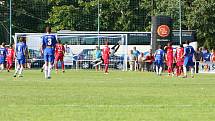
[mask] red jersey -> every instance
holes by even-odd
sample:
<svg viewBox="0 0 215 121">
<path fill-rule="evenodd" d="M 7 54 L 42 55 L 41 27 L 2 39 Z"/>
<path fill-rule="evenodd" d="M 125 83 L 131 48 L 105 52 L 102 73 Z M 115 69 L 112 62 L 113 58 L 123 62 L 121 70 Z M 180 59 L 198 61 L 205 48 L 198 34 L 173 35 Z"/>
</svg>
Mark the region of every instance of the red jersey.
<svg viewBox="0 0 215 121">
<path fill-rule="evenodd" d="M 56 44 L 55 51 L 55 55 L 58 56 L 64 56 L 65 50 L 64 46 L 61 44 Z"/>
<path fill-rule="evenodd" d="M 214 62 L 215 62 L 215 52 L 213 53 L 212 53 L 211 57 L 211 61 Z"/>
<path fill-rule="evenodd" d="M 102 50 L 102 54 L 103 52 L 102 56 L 104 60 L 105 60 L 109 59 L 110 49 L 108 46 L 105 46 Z"/>
<path fill-rule="evenodd" d="M 13 48 L 7 48 L 7 60 L 13 60 L 15 52 Z"/>
<path fill-rule="evenodd" d="M 167 61 L 173 61 L 173 47 L 166 47 L 166 57 Z"/>
<path fill-rule="evenodd" d="M 176 53 L 176 60 L 177 62 L 182 61 L 183 61 L 184 49 L 185 48 L 177 48 Z"/>
<path fill-rule="evenodd" d="M 150 61 L 147 63 L 152 64 L 155 59 L 153 55 L 149 55 L 147 56 L 146 57 L 146 61 Z"/>
</svg>

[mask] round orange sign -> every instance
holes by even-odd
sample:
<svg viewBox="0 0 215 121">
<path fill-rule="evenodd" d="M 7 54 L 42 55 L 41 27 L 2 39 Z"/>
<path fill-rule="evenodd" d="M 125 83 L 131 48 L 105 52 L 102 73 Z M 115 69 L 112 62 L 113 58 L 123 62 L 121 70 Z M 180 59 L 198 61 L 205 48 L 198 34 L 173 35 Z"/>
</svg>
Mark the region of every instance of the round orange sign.
<svg viewBox="0 0 215 121">
<path fill-rule="evenodd" d="M 157 32 L 159 36 L 164 37 L 165 37 L 169 36 L 170 30 L 168 26 L 166 25 L 162 25 L 158 27 Z"/>
</svg>

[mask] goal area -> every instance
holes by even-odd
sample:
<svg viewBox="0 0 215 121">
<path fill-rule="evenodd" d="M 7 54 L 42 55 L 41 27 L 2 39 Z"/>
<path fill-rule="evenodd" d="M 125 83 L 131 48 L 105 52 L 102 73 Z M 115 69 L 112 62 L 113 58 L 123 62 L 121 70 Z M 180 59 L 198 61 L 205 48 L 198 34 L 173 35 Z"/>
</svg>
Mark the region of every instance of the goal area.
<svg viewBox="0 0 215 121">
<path fill-rule="evenodd" d="M 66 51 L 65 53 L 64 60 L 65 68 L 68 69 L 93 69 L 95 68 L 93 62 L 95 59 L 95 49 L 97 45 L 101 50 L 105 46 L 105 42 L 108 41 L 110 49 L 111 48 L 117 49 L 115 48 L 119 46 L 119 47 L 115 53 L 110 55 L 112 55 L 109 60 L 110 62 L 109 67 L 110 69 L 126 71 L 128 66 L 128 46 L 127 34 L 78 34 L 68 33 L 70 34 L 53 33 L 56 37 L 58 41 L 59 39 L 64 46 Z M 42 67 L 44 63 L 43 56 L 41 49 L 42 43 L 42 37 L 46 34 L 44 33 L 15 33 L 14 43 L 16 44 L 19 40 L 19 39 L 24 38 L 24 42 L 25 41 L 28 48 L 28 58 L 26 62 L 27 67 L 30 68 L 34 69 L 38 69 Z M 102 63 L 98 68 L 102 70 L 104 66 Z M 58 62 L 59 68 L 62 68 L 59 66 L 61 66 L 60 62 Z"/>
</svg>

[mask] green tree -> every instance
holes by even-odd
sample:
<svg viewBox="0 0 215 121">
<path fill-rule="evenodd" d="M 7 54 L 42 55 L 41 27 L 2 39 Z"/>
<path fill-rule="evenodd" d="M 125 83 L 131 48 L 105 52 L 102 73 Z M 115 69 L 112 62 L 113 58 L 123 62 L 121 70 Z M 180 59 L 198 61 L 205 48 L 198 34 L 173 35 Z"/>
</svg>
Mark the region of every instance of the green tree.
<svg viewBox="0 0 215 121">
<path fill-rule="evenodd" d="M 193 29 L 197 31 L 197 38 L 200 45 L 201 46 L 203 45 L 208 47 L 209 48 L 214 48 L 215 46 L 215 25 L 215 4 L 214 0 L 197 0 L 193 1 L 190 8 L 186 8 L 190 11 L 188 13 L 188 10 L 186 14 L 187 20 L 187 25 L 188 27 Z"/>
</svg>

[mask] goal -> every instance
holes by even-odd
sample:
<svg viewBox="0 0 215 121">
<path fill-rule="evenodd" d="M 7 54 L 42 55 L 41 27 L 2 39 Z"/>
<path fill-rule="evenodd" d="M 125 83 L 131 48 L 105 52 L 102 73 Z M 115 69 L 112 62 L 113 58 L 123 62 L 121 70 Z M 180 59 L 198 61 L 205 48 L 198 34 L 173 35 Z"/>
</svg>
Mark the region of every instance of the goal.
<svg viewBox="0 0 215 121">
<path fill-rule="evenodd" d="M 104 47 L 105 41 L 108 41 L 110 49 L 111 48 L 112 48 L 119 43 L 119 48 L 114 55 L 110 57 L 110 66 L 109 64 L 110 69 L 127 71 L 127 67 L 128 50 L 127 41 L 127 34 L 76 34 L 68 33 L 70 34 L 65 34 L 55 33 L 57 39 L 61 41 L 62 44 L 64 44 L 66 51 L 64 59 L 64 62 L 67 69 L 94 69 L 93 63 L 92 63 L 95 59 L 95 48 L 97 45 L 101 49 Z M 21 37 L 25 38 L 28 49 L 29 55 L 28 53 L 27 65 L 31 68 L 41 68 L 44 63 L 43 58 L 43 56 L 41 52 L 42 38 L 45 34 L 43 33 L 16 33 L 15 36 L 15 45 Z M 101 70 L 103 68 L 103 64 L 101 64 L 100 66 Z M 59 65 L 60 67 L 60 62 Z"/>
</svg>

